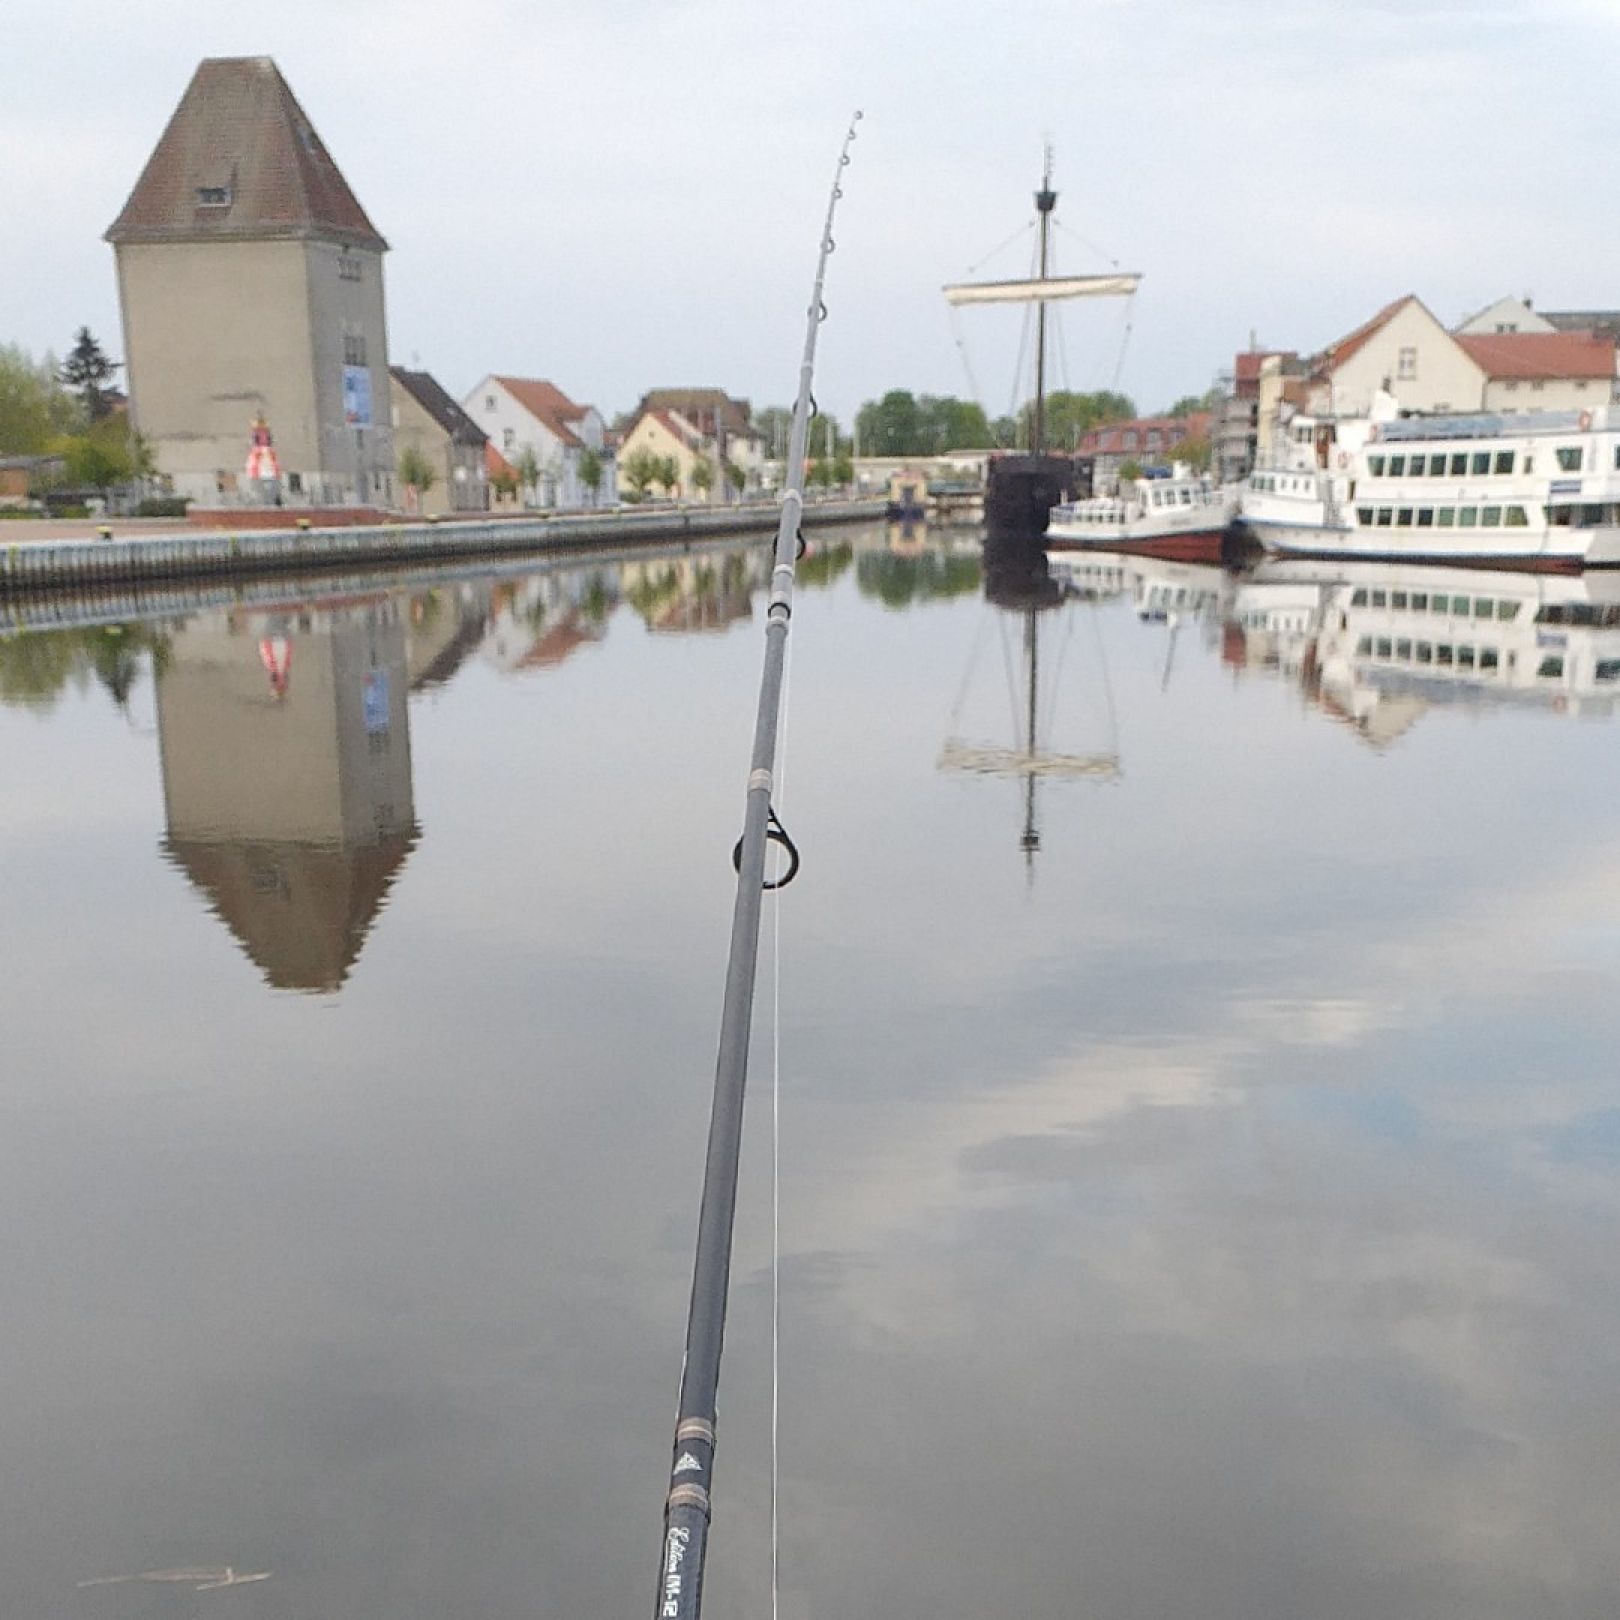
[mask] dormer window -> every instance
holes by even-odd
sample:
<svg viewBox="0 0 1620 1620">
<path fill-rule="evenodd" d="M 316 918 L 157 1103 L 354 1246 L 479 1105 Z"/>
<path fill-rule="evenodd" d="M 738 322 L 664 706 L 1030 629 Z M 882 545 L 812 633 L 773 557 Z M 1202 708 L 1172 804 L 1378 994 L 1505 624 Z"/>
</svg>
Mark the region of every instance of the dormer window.
<svg viewBox="0 0 1620 1620">
<path fill-rule="evenodd" d="M 198 186 L 196 190 L 196 202 L 198 207 L 217 208 L 228 208 L 232 201 L 232 192 L 230 186 Z"/>
</svg>

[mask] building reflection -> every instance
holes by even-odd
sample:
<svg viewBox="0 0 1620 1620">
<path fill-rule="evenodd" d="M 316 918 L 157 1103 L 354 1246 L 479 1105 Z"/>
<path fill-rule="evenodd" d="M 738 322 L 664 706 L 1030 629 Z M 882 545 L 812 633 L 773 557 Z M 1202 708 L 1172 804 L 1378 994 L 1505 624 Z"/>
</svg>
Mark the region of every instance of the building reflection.
<svg viewBox="0 0 1620 1620">
<path fill-rule="evenodd" d="M 272 987 L 308 992 L 334 992 L 346 981 L 419 833 L 415 819 L 408 709 L 407 600 L 382 596 L 362 603 L 197 616 L 175 631 L 157 680 L 157 708 L 167 828 L 164 850 L 201 893 Z M 463 632 L 453 617 L 433 650 L 415 662 L 425 672 L 460 643 Z"/>
</svg>

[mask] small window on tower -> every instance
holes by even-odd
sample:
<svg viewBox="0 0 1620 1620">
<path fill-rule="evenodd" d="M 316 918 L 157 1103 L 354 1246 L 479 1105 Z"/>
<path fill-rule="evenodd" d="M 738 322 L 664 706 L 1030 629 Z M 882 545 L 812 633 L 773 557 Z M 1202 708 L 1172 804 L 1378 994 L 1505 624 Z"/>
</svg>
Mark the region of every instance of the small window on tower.
<svg viewBox="0 0 1620 1620">
<path fill-rule="evenodd" d="M 227 186 L 198 186 L 196 190 L 197 207 L 229 207 L 232 200 L 231 188 Z"/>
</svg>

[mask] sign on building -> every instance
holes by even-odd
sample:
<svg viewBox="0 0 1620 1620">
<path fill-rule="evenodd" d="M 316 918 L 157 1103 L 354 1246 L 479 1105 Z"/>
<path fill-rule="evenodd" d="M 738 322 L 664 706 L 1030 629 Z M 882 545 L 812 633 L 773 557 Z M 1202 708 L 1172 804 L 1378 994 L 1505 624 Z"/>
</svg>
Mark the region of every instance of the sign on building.
<svg viewBox="0 0 1620 1620">
<path fill-rule="evenodd" d="M 368 368 L 361 366 L 344 365 L 343 370 L 343 399 L 344 417 L 347 424 L 358 427 L 369 427 L 373 424 L 371 374 Z"/>
</svg>

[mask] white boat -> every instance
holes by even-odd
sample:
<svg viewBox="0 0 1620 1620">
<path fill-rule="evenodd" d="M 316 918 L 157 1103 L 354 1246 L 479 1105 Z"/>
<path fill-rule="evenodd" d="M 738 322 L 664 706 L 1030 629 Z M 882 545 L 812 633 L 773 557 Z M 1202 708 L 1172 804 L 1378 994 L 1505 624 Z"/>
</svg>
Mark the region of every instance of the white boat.
<svg viewBox="0 0 1620 1620">
<path fill-rule="evenodd" d="M 1234 486 L 1224 486 L 1178 462 L 1163 476 L 1149 473 L 1123 484 L 1118 496 L 1093 497 L 1055 506 L 1047 527 L 1046 542 L 1050 549 L 1092 549 L 1166 557 L 1188 561 L 1220 561 L 1225 534 L 1238 510 L 1238 489 Z"/>
<path fill-rule="evenodd" d="M 1322 533 L 1346 527 L 1361 452 L 1381 426 L 1398 418 L 1399 408 L 1394 396 L 1380 389 L 1375 395 L 1370 413 L 1363 417 L 1296 415 L 1283 424 L 1277 445 L 1248 477 L 1240 491 L 1238 520 L 1270 550 L 1292 549 L 1290 540 L 1305 546 L 1320 545 Z"/>
<path fill-rule="evenodd" d="M 1620 405 L 1589 411 L 1502 415 L 1410 417 L 1370 424 L 1366 441 L 1358 450 L 1332 450 L 1332 469 L 1317 468 L 1321 522 L 1301 506 L 1297 522 L 1246 496 L 1242 521 L 1267 549 L 1281 554 L 1388 561 L 1430 561 L 1458 566 L 1568 571 L 1620 565 Z M 1274 471 L 1253 477 L 1277 479 L 1304 475 Z"/>
</svg>

